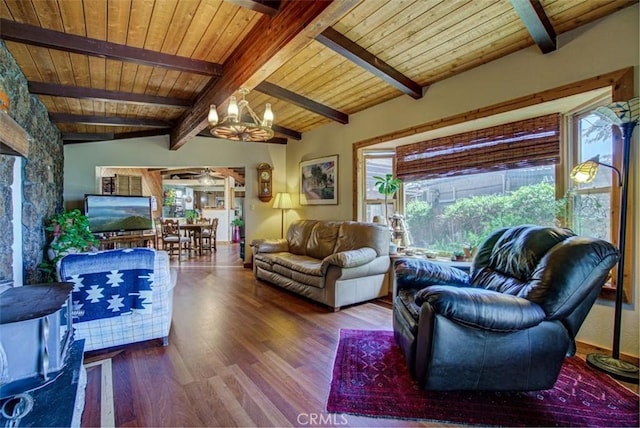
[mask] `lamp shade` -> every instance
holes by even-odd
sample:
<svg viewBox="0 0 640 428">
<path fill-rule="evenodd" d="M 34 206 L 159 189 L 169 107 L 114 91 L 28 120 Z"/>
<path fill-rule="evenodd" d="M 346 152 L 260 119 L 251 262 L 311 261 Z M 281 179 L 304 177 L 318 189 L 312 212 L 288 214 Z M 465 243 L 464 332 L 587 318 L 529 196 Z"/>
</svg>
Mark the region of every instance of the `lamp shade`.
<svg viewBox="0 0 640 428">
<path fill-rule="evenodd" d="M 290 209 L 292 208 L 292 204 L 290 194 L 285 192 L 281 192 L 283 193 L 277 193 L 274 201 L 273 208 L 280 209 Z"/>
<path fill-rule="evenodd" d="M 596 115 L 597 114 L 605 120 L 614 125 L 620 125 L 631 122 L 637 122 L 640 116 L 640 97 L 636 97 L 627 101 L 615 102 L 606 106 L 600 107 L 595 110 Z"/>
<path fill-rule="evenodd" d="M 583 184 L 592 182 L 595 178 L 597 174 L 599 162 L 597 156 L 575 166 L 570 173 L 570 177 L 574 182 Z"/>
</svg>

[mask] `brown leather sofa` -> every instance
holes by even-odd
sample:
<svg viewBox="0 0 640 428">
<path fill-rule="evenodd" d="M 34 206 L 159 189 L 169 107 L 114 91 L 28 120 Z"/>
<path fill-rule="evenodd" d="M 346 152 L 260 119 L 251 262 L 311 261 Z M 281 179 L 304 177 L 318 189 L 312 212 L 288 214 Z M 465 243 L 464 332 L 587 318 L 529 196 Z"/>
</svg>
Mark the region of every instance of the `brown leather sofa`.
<svg viewBox="0 0 640 428">
<path fill-rule="evenodd" d="M 390 238 L 389 231 L 386 227 L 377 224 L 346 221 L 299 220 L 290 225 L 286 239 L 260 239 L 252 241 L 253 269 L 256 277 L 287 289 L 306 297 L 327 305 L 338 311 L 340 307 L 381 297 L 388 293 L 388 273 L 390 262 L 388 254 Z"/>
</svg>

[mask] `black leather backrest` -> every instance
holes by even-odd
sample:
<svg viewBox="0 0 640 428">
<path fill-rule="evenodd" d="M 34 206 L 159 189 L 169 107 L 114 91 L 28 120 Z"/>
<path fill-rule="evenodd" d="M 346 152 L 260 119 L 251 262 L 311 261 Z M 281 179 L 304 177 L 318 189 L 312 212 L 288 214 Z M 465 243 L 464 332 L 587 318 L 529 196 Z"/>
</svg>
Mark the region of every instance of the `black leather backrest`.
<svg viewBox="0 0 640 428">
<path fill-rule="evenodd" d="M 608 242 L 593 238 L 576 236 L 568 239 L 557 245 L 547 253 L 532 276 L 529 286 L 530 291 L 527 297 L 530 301 L 538 303 L 545 311 L 549 320 L 562 320 L 574 336 L 595 301 L 611 270 L 619 259 L 619 250 Z"/>
<path fill-rule="evenodd" d="M 520 226 L 512 228 L 500 229 L 489 236 L 479 249 L 471 270 L 471 281 L 473 286 L 485 288 L 522 297 L 538 304 L 544 309 L 548 320 L 561 320 L 573 338 L 597 297 L 611 270 L 618 261 L 619 251 L 610 243 L 600 239 L 577 236 L 567 229 L 533 226 Z"/>
<path fill-rule="evenodd" d="M 540 260 L 557 244 L 575 235 L 567 229 L 526 225 L 498 230 L 490 235 L 480 247 L 471 270 L 471 283 L 475 286 L 527 298 L 535 285 L 531 285 L 532 274 L 538 267 Z"/>
</svg>

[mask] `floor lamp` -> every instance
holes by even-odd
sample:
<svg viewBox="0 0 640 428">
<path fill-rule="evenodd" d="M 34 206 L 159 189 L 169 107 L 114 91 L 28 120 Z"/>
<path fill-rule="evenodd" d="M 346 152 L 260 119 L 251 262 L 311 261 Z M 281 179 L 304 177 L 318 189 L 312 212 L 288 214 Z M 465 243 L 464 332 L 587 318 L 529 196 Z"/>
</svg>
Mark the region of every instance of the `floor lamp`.
<svg viewBox="0 0 640 428">
<path fill-rule="evenodd" d="M 284 214 L 285 210 L 292 208 L 292 204 L 290 194 L 285 192 L 277 193 L 274 201 L 273 208 L 277 209 L 281 209 L 281 238 L 285 237 L 284 236 Z"/>
<path fill-rule="evenodd" d="M 600 163 L 597 156 L 574 167 L 571 173 L 571 178 L 577 182 L 587 183 L 594 179 L 599 165 L 611 168 L 617 173 L 620 190 L 620 216 L 618 245 L 621 255 L 618 263 L 615 302 L 612 355 L 598 354 L 587 354 L 587 363 L 591 366 L 606 373 L 619 380 L 637 384 L 639 377 L 639 370 L 637 366 L 620 359 L 620 338 L 623 296 L 624 262 L 628 199 L 628 186 L 630 155 L 630 149 L 633 131 L 638 122 L 640 111 L 640 98 L 637 97 L 625 102 L 617 102 L 605 107 L 598 108 L 595 112 L 610 124 L 618 126 L 622 132 L 623 141 L 622 162 L 622 169 L 620 170 L 611 165 Z"/>
</svg>

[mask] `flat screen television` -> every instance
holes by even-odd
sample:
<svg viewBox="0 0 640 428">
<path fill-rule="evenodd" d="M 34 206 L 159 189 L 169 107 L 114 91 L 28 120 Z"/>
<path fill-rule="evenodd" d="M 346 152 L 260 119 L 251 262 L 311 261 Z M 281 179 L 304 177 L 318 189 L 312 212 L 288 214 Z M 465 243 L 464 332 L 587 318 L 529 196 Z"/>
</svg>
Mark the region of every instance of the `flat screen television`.
<svg viewBox="0 0 640 428">
<path fill-rule="evenodd" d="M 115 232 L 136 231 L 153 229 L 153 222 L 151 206 L 151 197 L 143 196 L 101 195 L 85 195 L 84 203 L 85 213 L 89 220 L 91 232 L 96 233 Z"/>
</svg>

